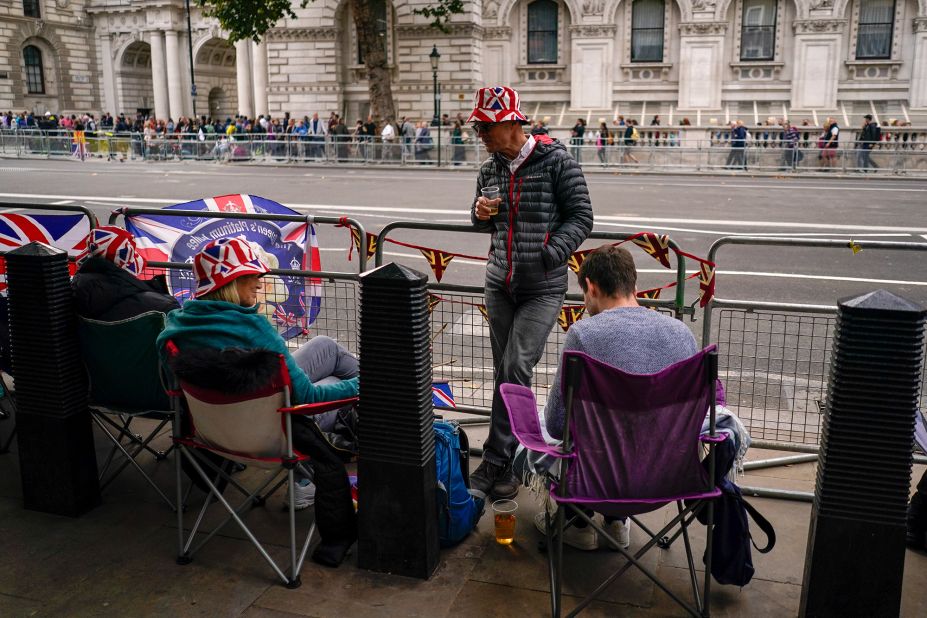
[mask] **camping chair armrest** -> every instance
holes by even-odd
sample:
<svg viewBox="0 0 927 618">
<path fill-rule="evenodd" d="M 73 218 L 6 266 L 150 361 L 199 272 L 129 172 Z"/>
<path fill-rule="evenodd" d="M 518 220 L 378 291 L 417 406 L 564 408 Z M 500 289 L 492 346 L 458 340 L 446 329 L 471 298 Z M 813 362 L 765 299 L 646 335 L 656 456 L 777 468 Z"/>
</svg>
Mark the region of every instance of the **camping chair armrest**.
<svg viewBox="0 0 927 618">
<path fill-rule="evenodd" d="M 699 434 L 699 442 L 718 443 L 724 442 L 727 438 L 727 435 L 723 433 L 718 433 L 713 437 L 708 434 Z"/>
<path fill-rule="evenodd" d="M 278 412 L 284 414 L 311 416 L 346 407 L 355 404 L 359 401 L 359 397 L 355 397 L 338 400 L 299 405 L 279 408 Z"/>
</svg>

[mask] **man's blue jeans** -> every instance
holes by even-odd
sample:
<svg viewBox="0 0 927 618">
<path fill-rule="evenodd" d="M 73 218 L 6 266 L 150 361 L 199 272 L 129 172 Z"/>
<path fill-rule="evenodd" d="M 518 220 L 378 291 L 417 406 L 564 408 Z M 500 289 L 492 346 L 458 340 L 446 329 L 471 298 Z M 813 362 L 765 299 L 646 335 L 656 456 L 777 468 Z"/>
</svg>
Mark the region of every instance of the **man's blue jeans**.
<svg viewBox="0 0 927 618">
<path fill-rule="evenodd" d="M 513 297 L 506 291 L 486 289 L 485 294 L 485 304 L 489 320 L 494 369 L 494 387 L 489 435 L 483 445 L 483 460 L 498 465 L 507 465 L 513 457 L 516 441 L 512 434 L 508 414 L 499 393 L 499 384 L 508 383 L 530 386 L 534 368 L 544 352 L 547 340 L 562 308 L 564 294 L 552 294 L 521 299 Z"/>
</svg>

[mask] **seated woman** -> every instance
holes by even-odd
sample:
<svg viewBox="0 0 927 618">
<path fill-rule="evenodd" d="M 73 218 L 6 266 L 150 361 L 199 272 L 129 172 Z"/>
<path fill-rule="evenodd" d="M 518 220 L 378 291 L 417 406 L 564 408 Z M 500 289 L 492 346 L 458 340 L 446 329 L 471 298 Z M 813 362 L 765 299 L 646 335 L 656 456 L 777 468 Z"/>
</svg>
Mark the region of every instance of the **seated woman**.
<svg viewBox="0 0 927 618">
<path fill-rule="evenodd" d="M 145 259 L 138 253 L 134 237 L 126 230 L 112 226 L 103 226 L 92 230 L 88 236 L 85 250 L 78 258 L 79 268 L 72 280 L 76 313 L 83 317 L 108 322 L 125 320 L 150 311 L 158 311 L 166 313 L 179 308 L 179 303 L 168 291 L 162 276 L 149 280 L 142 280 L 137 277 L 145 269 Z"/>
<path fill-rule="evenodd" d="M 265 315 L 259 312 L 258 294 L 262 287 L 261 277 L 270 271 L 248 242 L 238 238 L 224 238 L 210 242 L 194 257 L 193 268 L 197 286 L 193 298 L 168 316 L 166 328 L 158 338 L 159 351 L 165 359 L 165 343 L 171 339 L 181 350 L 202 348 L 221 349 L 233 348 L 250 349 L 260 348 L 283 354 L 291 379 L 291 403 L 295 405 L 351 398 L 358 394 L 358 361 L 346 350 L 329 337 L 317 336 L 291 354 L 285 343 Z M 316 503 L 316 520 L 323 541 L 313 554 L 313 560 L 332 567 L 340 564 L 357 535 L 355 515 L 346 471 L 342 461 L 319 441 L 320 435 L 312 418 L 296 416 L 293 420 L 294 445 L 298 450 L 312 456 L 314 484 L 307 478 L 300 478 L 297 483 L 293 507 L 302 509 Z M 320 417 L 318 422 L 324 432 L 335 421 L 335 412 Z"/>
</svg>

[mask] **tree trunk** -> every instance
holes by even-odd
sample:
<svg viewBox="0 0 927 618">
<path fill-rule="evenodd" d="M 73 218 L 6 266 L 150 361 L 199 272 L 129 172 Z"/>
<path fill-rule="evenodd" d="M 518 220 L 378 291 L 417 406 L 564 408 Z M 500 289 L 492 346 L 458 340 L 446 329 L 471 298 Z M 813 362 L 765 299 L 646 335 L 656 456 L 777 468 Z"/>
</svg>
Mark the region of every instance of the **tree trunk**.
<svg viewBox="0 0 927 618">
<path fill-rule="evenodd" d="M 351 6 L 358 37 L 358 44 L 366 66 L 371 109 L 370 113 L 378 120 L 396 119 L 391 87 L 391 78 L 386 47 L 388 36 L 380 36 L 376 21 L 377 13 L 374 9 L 374 2 L 382 2 L 386 0 L 351 0 Z"/>
</svg>

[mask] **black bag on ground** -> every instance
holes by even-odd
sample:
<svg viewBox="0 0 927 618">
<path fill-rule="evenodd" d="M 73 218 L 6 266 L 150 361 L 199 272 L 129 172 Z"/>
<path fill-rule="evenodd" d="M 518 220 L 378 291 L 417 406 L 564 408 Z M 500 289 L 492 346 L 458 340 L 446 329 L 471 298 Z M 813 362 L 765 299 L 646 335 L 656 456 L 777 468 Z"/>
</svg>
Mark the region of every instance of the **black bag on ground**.
<svg viewBox="0 0 927 618">
<path fill-rule="evenodd" d="M 723 494 L 714 501 L 714 526 L 712 534 L 712 555 L 711 574 L 719 584 L 745 586 L 752 578 L 755 571 L 752 561 L 751 544 L 759 553 L 767 553 L 775 547 L 776 537 L 774 528 L 743 496 L 739 487 L 727 478 L 735 459 L 734 440 L 728 439 L 715 445 L 715 482 Z M 767 536 L 767 545 L 761 548 L 754 543 L 749 527 L 748 515 Z M 702 508 L 697 514 L 698 521 L 707 525 L 708 508 Z M 707 471 L 709 464 L 707 456 L 702 462 Z"/>
</svg>

